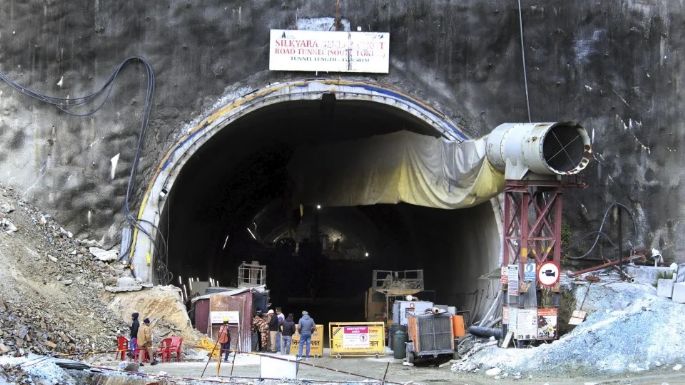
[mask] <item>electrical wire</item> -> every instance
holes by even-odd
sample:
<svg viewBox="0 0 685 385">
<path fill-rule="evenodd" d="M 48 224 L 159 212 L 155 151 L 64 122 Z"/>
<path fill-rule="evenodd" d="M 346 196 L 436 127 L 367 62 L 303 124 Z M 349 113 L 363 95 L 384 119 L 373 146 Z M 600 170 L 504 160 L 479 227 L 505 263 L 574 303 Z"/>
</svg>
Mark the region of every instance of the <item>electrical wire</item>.
<svg viewBox="0 0 685 385">
<path fill-rule="evenodd" d="M 523 72 L 526 101 L 529 124 L 532 122 L 530 108 L 528 88 L 527 79 L 527 74 L 525 58 L 525 54 L 523 34 L 523 26 L 521 5 L 521 1 L 518 0 L 518 5 L 519 23 L 520 31 L 521 51 Z"/>
<path fill-rule="evenodd" d="M 33 89 L 17 83 L 4 73 L 0 71 L 0 79 L 19 92 L 25 95 L 51 105 L 68 115 L 82 117 L 91 116 L 100 110 L 109 99 L 115 82 L 122 71 L 128 64 L 143 64 L 147 79 L 145 100 L 134 157 L 129 174 L 124 205 L 124 217 L 126 222 L 132 229 L 136 229 L 150 239 L 155 246 L 155 250 L 161 250 L 160 254 L 164 256 L 168 255 L 168 244 L 162 233 L 155 224 L 144 220 L 138 220 L 131 211 L 131 202 L 135 189 L 135 182 L 141 155 L 149 125 L 155 86 L 155 73 L 149 62 L 141 57 L 133 56 L 125 59 L 116 67 L 102 86 L 97 90 L 81 97 L 69 98 L 56 97 L 45 95 Z M 129 254 L 133 241 L 131 237 L 124 251 L 120 252 L 120 258 Z M 170 274 L 166 268 L 166 264 L 157 267 L 167 272 L 163 277 L 166 282 Z M 94 107 L 83 112 L 77 111 L 100 100 Z M 142 224 L 149 225 L 151 231 L 142 226 Z M 153 231 L 159 236 L 153 236 Z"/>
<path fill-rule="evenodd" d="M 633 225 L 634 235 L 638 234 L 637 233 L 637 225 L 634 219 L 634 217 L 630 209 L 626 206 L 620 203 L 614 201 L 606 209 L 598 231 L 595 233 L 597 234 L 594 241 L 592 245 L 585 253 L 580 256 L 566 256 L 570 259 L 577 260 L 582 259 L 589 255 L 594 249 L 599 241 L 600 237 L 604 236 L 608 236 L 602 231 L 608 217 L 610 211 L 614 206 L 624 209 L 628 214 Z"/>
</svg>

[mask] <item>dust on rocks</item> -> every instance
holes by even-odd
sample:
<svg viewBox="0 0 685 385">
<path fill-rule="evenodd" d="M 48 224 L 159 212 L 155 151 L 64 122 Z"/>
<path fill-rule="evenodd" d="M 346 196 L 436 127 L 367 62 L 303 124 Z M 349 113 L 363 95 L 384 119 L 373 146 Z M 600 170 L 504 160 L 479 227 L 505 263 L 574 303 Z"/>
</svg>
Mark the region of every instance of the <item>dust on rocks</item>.
<svg viewBox="0 0 685 385">
<path fill-rule="evenodd" d="M 25 201 L 11 188 L 0 186 L 0 355 L 23 356 L 29 353 L 70 355 L 81 357 L 98 352 L 112 351 L 117 334 L 126 332 L 128 327 L 119 316 L 109 310 L 107 304 L 111 299 L 111 294 L 103 289 L 108 285 L 116 285 L 118 277 L 124 274 L 127 266 L 110 255 L 116 255 L 116 251 L 101 250 L 109 256 L 103 260 L 93 256 L 89 249 L 98 245 L 96 241 L 75 239 L 72 233 L 62 227 L 48 214 L 42 212 Z"/>
</svg>

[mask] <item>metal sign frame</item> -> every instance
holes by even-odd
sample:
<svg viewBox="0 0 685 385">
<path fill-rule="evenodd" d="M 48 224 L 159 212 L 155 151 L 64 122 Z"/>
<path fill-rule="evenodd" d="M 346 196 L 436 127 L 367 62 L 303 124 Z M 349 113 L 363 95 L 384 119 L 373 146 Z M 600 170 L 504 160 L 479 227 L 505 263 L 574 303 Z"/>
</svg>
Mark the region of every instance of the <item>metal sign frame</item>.
<svg viewBox="0 0 685 385">
<path fill-rule="evenodd" d="M 544 309 L 544 314 L 549 314 L 545 320 L 545 330 L 541 333 L 533 333 L 529 330 L 523 335 L 519 331 L 518 311 L 524 309 L 524 303 L 531 300 L 536 304 L 541 296 L 534 296 L 539 289 L 550 289 L 554 292 L 558 289 L 560 274 L 557 273 L 553 283 L 541 283 L 539 277 L 541 265 L 552 264 L 560 273 L 561 259 L 561 233 L 563 200 L 562 189 L 566 187 L 585 187 L 584 183 L 576 181 L 571 183 L 555 180 L 506 180 L 504 192 L 504 218 L 502 272 L 501 282 L 506 299 L 516 298 L 513 304 L 503 300 L 503 315 L 506 308 L 507 318 L 503 325 L 514 333 L 516 339 L 553 339 L 557 338 L 555 308 Z M 536 286 L 527 287 L 531 277 L 530 272 L 526 273 L 526 266 L 531 262 L 535 263 L 535 278 Z M 518 281 L 514 280 L 510 273 L 518 274 Z M 526 311 L 533 311 L 541 306 L 533 308 L 526 307 Z M 513 266 L 518 266 L 518 271 L 511 272 Z M 512 284 L 519 286 L 512 288 Z"/>
</svg>

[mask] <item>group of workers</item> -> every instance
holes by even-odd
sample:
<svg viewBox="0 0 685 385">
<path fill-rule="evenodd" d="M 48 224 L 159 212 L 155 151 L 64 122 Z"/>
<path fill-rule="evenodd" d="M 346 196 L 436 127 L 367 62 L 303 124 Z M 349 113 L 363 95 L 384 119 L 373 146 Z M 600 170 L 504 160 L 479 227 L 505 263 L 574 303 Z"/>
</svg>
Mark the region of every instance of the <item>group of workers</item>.
<svg viewBox="0 0 685 385">
<path fill-rule="evenodd" d="M 316 323 L 309 315 L 307 311 L 302 311 L 302 316 L 296 325 L 292 312 L 286 317 L 278 306 L 275 310 L 271 309 L 264 313 L 258 309 L 252 321 L 253 330 L 256 334 L 259 341 L 257 345 L 259 351 L 267 351 L 282 354 L 289 354 L 293 335 L 298 331 L 300 335 L 297 358 L 302 358 L 304 348 L 306 360 L 310 358 L 311 344 L 311 339 L 316 330 Z M 138 351 L 138 362 L 142 367 L 145 356 L 149 357 L 152 365 L 158 364 L 152 348 L 152 332 L 149 318 L 144 318 L 142 326 L 139 322 L 139 313 L 135 312 L 131 314 L 132 322 L 130 329 L 130 335 L 128 356 L 135 360 L 134 352 Z M 226 318 L 219 330 L 217 342 L 221 345 L 221 353 L 224 357 L 225 362 L 229 361 L 231 338 L 228 325 L 230 321 Z"/>
<path fill-rule="evenodd" d="M 142 366 L 146 355 L 149 357 L 152 365 L 158 364 L 152 348 L 152 331 L 149 318 L 145 318 L 141 326 L 138 320 L 139 318 L 139 313 L 135 312 L 132 315 L 132 323 L 130 327 L 130 333 L 128 357 L 135 360 L 134 352 L 138 351 L 138 357 L 139 365 Z"/>
<path fill-rule="evenodd" d="M 293 314 L 289 313 L 287 317 L 282 313 L 281 308 L 277 307 L 274 312 L 273 308 L 264 314 L 261 310 L 257 310 L 252 322 L 253 330 L 256 334 L 259 340 L 257 347 L 259 351 L 266 351 L 283 354 L 289 354 L 291 348 L 292 336 L 298 331 L 300 337 L 297 357 L 301 359 L 305 347 L 306 359 L 309 359 L 310 355 L 312 334 L 316 331 L 315 321 L 310 317 L 307 311 L 302 311 L 302 316 L 296 325 Z"/>
</svg>

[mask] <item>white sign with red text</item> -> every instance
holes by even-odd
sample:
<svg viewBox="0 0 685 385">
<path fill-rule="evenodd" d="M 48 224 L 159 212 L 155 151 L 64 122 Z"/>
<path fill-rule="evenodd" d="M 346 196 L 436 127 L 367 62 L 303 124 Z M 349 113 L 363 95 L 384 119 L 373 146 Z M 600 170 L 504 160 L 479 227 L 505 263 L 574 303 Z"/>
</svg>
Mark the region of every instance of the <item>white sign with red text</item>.
<svg viewBox="0 0 685 385">
<path fill-rule="evenodd" d="M 389 69 L 389 33 L 371 32 L 308 31 L 294 30 L 271 30 L 270 41 L 269 69 L 273 71 L 343 72 L 388 73 Z"/>
<path fill-rule="evenodd" d="M 343 335 L 342 344 L 343 348 L 368 348 L 370 345 L 369 332 L 369 328 L 366 326 L 348 326 L 343 328 Z"/>
</svg>

